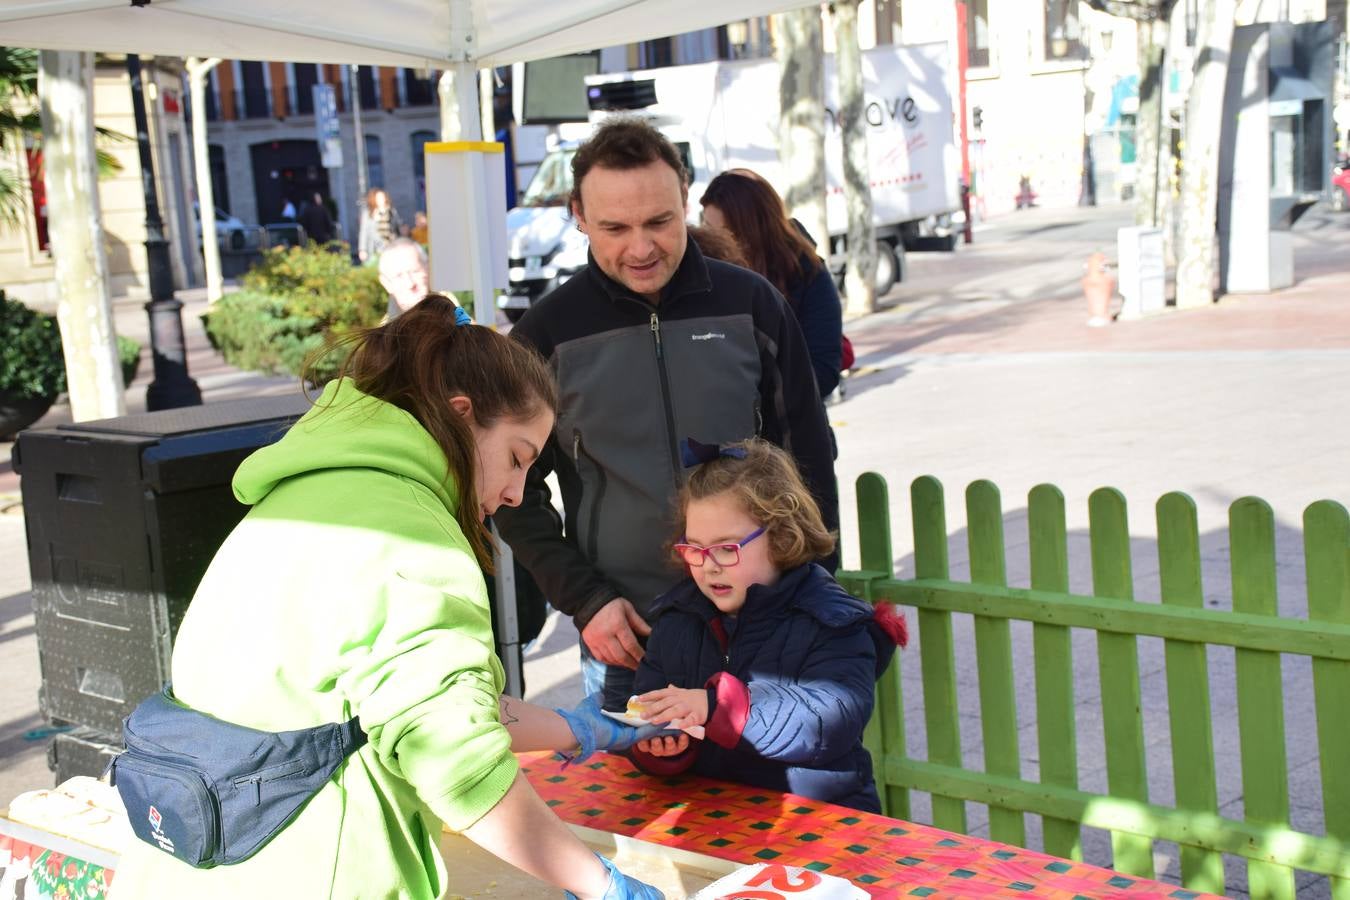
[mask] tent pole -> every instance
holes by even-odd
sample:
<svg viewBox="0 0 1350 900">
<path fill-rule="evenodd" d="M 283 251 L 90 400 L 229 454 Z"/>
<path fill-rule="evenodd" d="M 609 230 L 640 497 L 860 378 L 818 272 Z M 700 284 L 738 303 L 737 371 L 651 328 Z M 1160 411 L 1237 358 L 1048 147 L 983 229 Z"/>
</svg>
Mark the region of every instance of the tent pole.
<svg viewBox="0 0 1350 900">
<path fill-rule="evenodd" d="M 218 57 L 203 61 L 192 57 L 185 61 L 189 76 L 192 112 L 193 152 L 198 210 L 198 219 L 201 229 L 202 250 L 205 268 L 208 303 L 214 303 L 223 296 L 223 280 L 214 210 L 214 194 L 210 174 L 208 137 L 205 106 L 205 81 L 211 70 L 222 61 Z"/>
</svg>

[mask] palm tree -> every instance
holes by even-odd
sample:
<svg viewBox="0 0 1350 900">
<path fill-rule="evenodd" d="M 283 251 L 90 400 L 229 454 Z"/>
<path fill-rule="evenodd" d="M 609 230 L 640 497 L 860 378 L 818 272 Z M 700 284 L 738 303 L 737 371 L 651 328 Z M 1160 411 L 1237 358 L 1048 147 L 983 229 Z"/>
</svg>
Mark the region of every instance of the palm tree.
<svg viewBox="0 0 1350 900">
<path fill-rule="evenodd" d="M 21 147 L 27 145 L 28 139 L 41 140 L 41 123 L 37 100 L 37 51 L 31 49 L 0 47 L 0 152 L 8 152 L 12 146 L 11 141 L 18 141 Z M 20 174 L 0 166 L 0 226 L 13 226 L 19 222 L 23 211 L 25 194 L 21 187 Z"/>
<path fill-rule="evenodd" d="M 38 50 L 0 46 L 0 154 L 7 154 L 11 146 L 10 141 L 17 141 L 20 148 L 31 146 L 40 151 L 42 131 L 38 93 Z M 25 207 L 26 192 L 22 188 L 23 169 L 16 173 L 0 165 L 0 229 L 20 225 Z M 99 149 L 96 154 L 100 178 L 121 171 L 121 164 L 109 153 Z M 98 139 L 118 141 L 129 140 L 127 136 L 105 128 L 96 128 Z"/>
</svg>

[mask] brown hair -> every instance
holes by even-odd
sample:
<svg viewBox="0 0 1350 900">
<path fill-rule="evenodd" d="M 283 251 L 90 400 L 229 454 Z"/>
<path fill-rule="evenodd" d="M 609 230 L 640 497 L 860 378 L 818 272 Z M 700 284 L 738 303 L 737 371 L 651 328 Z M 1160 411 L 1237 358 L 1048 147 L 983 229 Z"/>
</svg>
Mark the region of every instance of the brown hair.
<svg viewBox="0 0 1350 900">
<path fill-rule="evenodd" d="M 535 350 L 486 327 L 456 324 L 456 303 L 442 294 L 432 293 L 416 306 L 383 325 L 357 332 L 337 345 L 353 347 L 337 378 L 349 378 L 358 390 L 407 411 L 427 430 L 445 455 L 448 464 L 447 485 L 453 481 L 457 502 L 456 518 L 485 573 L 492 571 L 489 532 L 478 518 L 479 500 L 476 494 L 477 449 L 469 422 L 454 410 L 449 400 L 462 395 L 471 401 L 474 424 L 486 429 L 503 420 L 526 421 L 543 412 L 557 415 L 558 390 L 549 366 Z"/>
<path fill-rule="evenodd" d="M 372 187 L 367 191 L 365 199 L 367 210 L 373 214 L 377 206 L 377 197 L 381 192 L 387 195 L 387 191 L 380 187 Z"/>
<path fill-rule="evenodd" d="M 772 561 L 779 569 L 788 570 L 828 555 L 835 548 L 835 538 L 824 525 L 817 503 L 805 485 L 791 456 L 780 448 L 764 440 L 756 438 L 730 445 L 746 450 L 745 458 L 722 456 L 700 466 L 692 473 L 679 495 L 679 530 L 683 532 L 688 504 L 692 501 L 729 493 L 741 503 L 749 516 L 764 527 Z"/>
<path fill-rule="evenodd" d="M 746 169 L 732 169 L 713 177 L 700 201 L 702 206 L 715 206 L 724 216 L 727 227 L 744 251 L 749 267 L 764 276 L 786 297 L 793 283 L 815 275 L 819 266 L 815 248 L 788 215 L 782 200 L 769 182 L 753 171 Z"/>
<path fill-rule="evenodd" d="M 704 225 L 689 225 L 687 229 L 688 236 L 698 247 L 704 257 L 724 261 L 745 268 L 751 268 L 734 236 L 725 229 Z"/>
<path fill-rule="evenodd" d="M 573 180 L 570 204 L 573 209 L 582 209 L 581 190 L 584 177 L 596 166 L 623 171 L 639 168 L 658 162 L 666 163 L 679 178 L 682 194 L 688 190 L 688 174 L 676 147 L 651 124 L 637 117 L 621 116 L 606 121 L 578 148 L 571 161 Z"/>
</svg>

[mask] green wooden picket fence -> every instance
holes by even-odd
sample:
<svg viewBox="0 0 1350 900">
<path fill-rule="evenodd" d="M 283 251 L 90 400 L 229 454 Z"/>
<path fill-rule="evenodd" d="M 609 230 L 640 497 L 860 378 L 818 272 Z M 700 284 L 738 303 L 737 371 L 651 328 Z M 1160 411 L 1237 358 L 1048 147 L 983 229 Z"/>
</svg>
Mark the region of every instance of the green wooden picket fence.
<svg viewBox="0 0 1350 900">
<path fill-rule="evenodd" d="M 931 794 L 933 825 L 964 834 L 967 800 L 987 805 L 992 839 L 1025 847 L 1024 813 L 1042 816 L 1045 852 L 1080 860 L 1083 825 L 1110 831 L 1114 866 L 1121 873 L 1154 878 L 1153 841 L 1179 844 L 1182 881 L 1189 890 L 1224 892 L 1223 854 L 1246 857 L 1251 897 L 1294 897 L 1295 869 L 1328 875 L 1334 900 L 1350 900 L 1350 517 L 1339 503 L 1322 500 L 1307 507 L 1303 520 L 1309 619 L 1291 619 L 1277 614 L 1274 516 L 1265 501 L 1248 497 L 1231 504 L 1229 519 L 1232 566 L 1232 611 L 1203 607 L 1199 533 L 1194 502 L 1181 492 L 1165 495 L 1156 505 L 1162 603 L 1135 602 L 1125 499 L 1115 489 L 1098 489 L 1088 499 L 1093 595 L 1070 594 L 1063 493 L 1053 485 L 1039 485 L 1029 494 L 1030 589 L 1007 587 L 999 489 L 985 480 L 970 484 L 966 496 L 971 582 L 950 581 L 943 486 L 923 476 L 911 484 L 915 579 L 898 579 L 893 570 L 887 484 L 871 472 L 857 480 L 859 570 L 838 573 L 845 588 L 876 603 L 885 600 L 916 609 L 927 745 L 926 759 L 910 758 L 905 744 L 904 686 L 898 657 L 878 685 L 878 704 L 867 736 L 888 815 L 908 819 L 911 789 Z M 1326 835 L 1307 834 L 1291 828 L 1280 655 L 1311 656 Z M 1234 647 L 1244 815 L 1242 822 L 1219 816 L 1207 656 L 1208 644 Z M 1163 638 L 1176 806 L 1162 806 L 1149 799 L 1137 644 L 1140 636 Z M 1108 793 L 1080 790 L 1071 629 L 1096 631 Z M 962 766 L 952 614 L 973 615 L 985 771 Z M 1033 660 L 1040 782 L 1025 780 L 1019 766 L 1013 654 Z M 1011 620 L 1031 622 L 1032 647 L 1012 646 Z"/>
</svg>

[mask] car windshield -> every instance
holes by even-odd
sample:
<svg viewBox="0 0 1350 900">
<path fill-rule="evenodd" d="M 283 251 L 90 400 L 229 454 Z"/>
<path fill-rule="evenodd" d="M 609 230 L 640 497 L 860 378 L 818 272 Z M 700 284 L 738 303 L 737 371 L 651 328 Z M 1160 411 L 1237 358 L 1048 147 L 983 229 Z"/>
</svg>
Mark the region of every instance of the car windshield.
<svg viewBox="0 0 1350 900">
<path fill-rule="evenodd" d="M 571 161 L 577 150 L 556 150 L 548 154 L 542 162 L 529 183 L 519 205 L 526 207 L 561 206 L 566 204 L 572 189 Z"/>
</svg>

